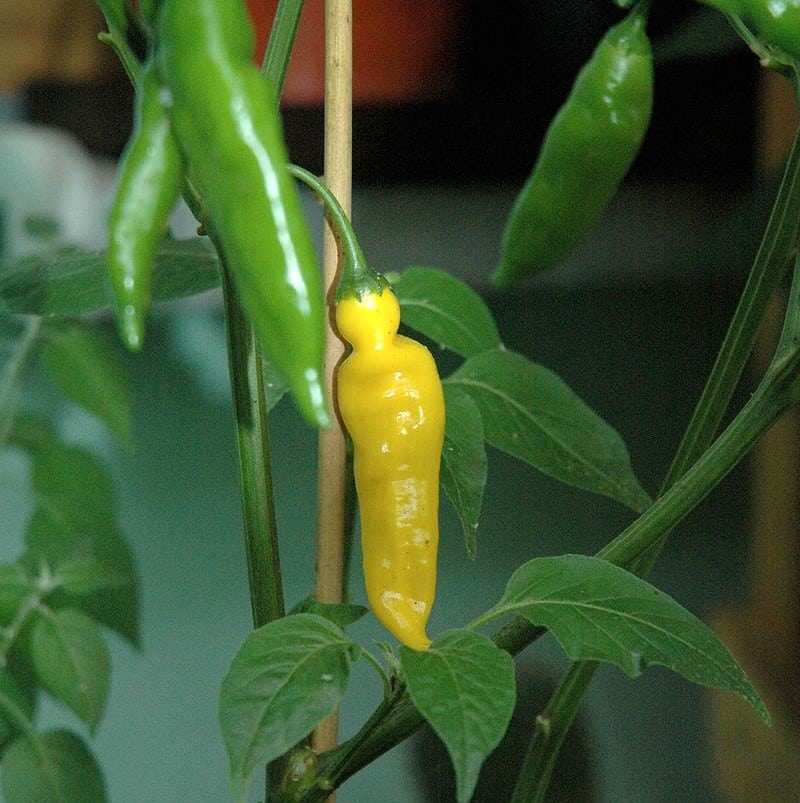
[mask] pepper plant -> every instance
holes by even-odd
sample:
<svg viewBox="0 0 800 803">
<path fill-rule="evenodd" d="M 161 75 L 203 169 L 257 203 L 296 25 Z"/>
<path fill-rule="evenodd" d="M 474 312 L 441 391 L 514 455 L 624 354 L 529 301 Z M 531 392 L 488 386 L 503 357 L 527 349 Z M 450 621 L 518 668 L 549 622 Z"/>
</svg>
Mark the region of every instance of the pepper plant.
<svg viewBox="0 0 800 803">
<path fill-rule="evenodd" d="M 37 359 L 63 392 L 106 423 L 123 442 L 131 441 L 129 400 L 118 352 L 90 316 L 113 308 L 126 346 L 140 348 L 151 300 L 170 300 L 221 286 L 225 310 L 253 624 L 220 684 L 219 723 L 227 752 L 232 799 L 242 803 L 265 766 L 269 801 L 324 801 L 339 785 L 428 722 L 453 760 L 459 802 L 470 800 L 483 761 L 501 740 L 515 705 L 514 656 L 550 631 L 573 663 L 533 730 L 512 801 L 544 801 L 553 764 L 599 663 L 611 663 L 633 678 L 659 664 L 695 683 L 736 692 L 770 722 L 760 695 L 718 638 L 700 620 L 645 580 L 669 534 L 741 460 L 778 415 L 800 399 L 800 275 L 795 264 L 800 216 L 800 148 L 793 148 L 761 243 L 713 369 L 658 494 L 652 499 L 635 476 L 623 439 L 555 373 L 506 348 L 482 297 L 455 278 L 432 268 L 411 268 L 385 279 L 368 267 L 346 214 L 322 181 L 287 163 L 277 104 L 303 2 L 282 0 L 261 72 L 251 61 L 252 36 L 241 0 L 166 0 L 130 6 L 121 0 L 97 0 L 109 27 L 103 37 L 119 55 L 137 90 L 137 127 L 124 157 L 107 252 L 89 253 L 59 246 L 45 227 L 43 254 L 8 267 L 0 277 L 0 322 L 10 347 L 0 383 L 0 448 L 20 450 L 29 462 L 33 497 L 22 556 L 0 567 L 0 783 L 7 803 L 56 800 L 95 803 L 109 799 L 101 771 L 83 737 L 70 730 L 41 730 L 34 714 L 36 698 L 46 692 L 70 708 L 92 734 L 101 720 L 109 683 L 108 653 L 101 626 L 139 643 L 138 581 L 134 558 L 118 530 L 112 484 L 97 455 L 63 441 L 47 417 L 17 404 L 27 362 Z M 371 612 L 356 601 L 322 602 L 311 595 L 287 615 L 282 595 L 267 434 L 270 386 L 287 389 L 310 426 L 327 426 L 336 409 L 323 397 L 320 334 L 328 317 L 310 238 L 297 199 L 296 178 L 309 182 L 322 199 L 342 251 L 338 322 L 357 354 L 340 380 L 341 413 L 352 431 Z M 599 219 L 641 145 L 651 110 L 652 64 L 646 33 L 648 3 L 641 1 L 600 43 L 548 133 L 539 160 L 512 211 L 493 271 L 497 283 L 508 285 L 562 262 Z M 465 549 L 474 558 L 487 469 L 486 443 L 570 486 L 612 498 L 632 511 L 629 525 L 595 555 L 551 555 L 521 561 L 502 594 L 478 617 L 446 632 L 424 634 L 434 594 L 438 477 L 463 526 Z M 797 79 L 797 5 L 713 1 L 767 67 Z M 341 745 L 314 750 L 308 734 L 339 705 L 354 661 L 367 660 L 383 680 L 384 694 L 360 729 Z M 781 339 L 757 390 L 721 429 L 768 304 L 791 278 Z M 454 354 L 461 364 L 439 380 L 426 349 L 396 339 L 396 296 L 404 325 Z M 182 243 L 162 236 L 165 216 L 180 190 L 205 236 Z M 377 651 L 348 637 L 347 626 L 373 612 L 402 643 Z M 377 357 L 357 353 L 375 339 L 393 344 Z M 426 421 L 434 436 L 412 439 Z M 392 404 L 368 402 L 376 394 Z"/>
</svg>

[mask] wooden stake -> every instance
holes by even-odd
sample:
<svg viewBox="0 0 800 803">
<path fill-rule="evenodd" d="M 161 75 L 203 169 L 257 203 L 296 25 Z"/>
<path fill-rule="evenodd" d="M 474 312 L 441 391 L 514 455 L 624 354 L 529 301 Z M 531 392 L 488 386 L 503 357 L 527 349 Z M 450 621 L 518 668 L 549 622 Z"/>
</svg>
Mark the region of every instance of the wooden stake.
<svg viewBox="0 0 800 803">
<path fill-rule="evenodd" d="M 351 207 L 352 140 L 352 0 L 325 0 L 325 140 L 324 165 L 326 183 L 349 215 Z M 340 423 L 335 416 L 333 425 L 319 437 L 316 596 L 322 602 L 338 602 L 342 601 L 344 556 L 343 540 L 344 518 L 345 442 Z M 326 228 L 323 246 L 323 267 L 328 300 L 332 302 L 338 272 L 339 256 L 336 243 L 330 231 Z M 325 364 L 326 383 L 333 410 L 333 373 L 344 352 L 344 346 L 329 326 L 327 338 Z M 338 711 L 318 725 L 312 737 L 312 747 L 317 751 L 329 750 L 337 743 Z"/>
</svg>

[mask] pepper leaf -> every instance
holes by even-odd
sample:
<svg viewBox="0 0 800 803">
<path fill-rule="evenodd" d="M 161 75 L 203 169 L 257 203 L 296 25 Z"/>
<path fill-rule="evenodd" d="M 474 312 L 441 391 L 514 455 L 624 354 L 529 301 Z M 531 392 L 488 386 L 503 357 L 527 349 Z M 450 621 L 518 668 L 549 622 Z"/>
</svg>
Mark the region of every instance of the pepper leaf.
<svg viewBox="0 0 800 803">
<path fill-rule="evenodd" d="M 229 759 L 229 781 L 236 803 L 244 803 L 254 772 L 293 747 L 336 707 L 345 690 L 349 675 L 349 659 L 354 646 L 337 626 L 319 615 L 301 613 L 276 620 L 252 632 L 243 643 L 222 683 L 219 706 L 219 720 Z"/>
<path fill-rule="evenodd" d="M 416 651 L 401 646 L 400 658 L 410 697 L 415 705 L 447 747 L 455 770 L 458 802 L 463 803 L 471 797 L 483 762 L 503 737 L 513 712 L 516 693 L 513 661 L 510 655 L 496 646 L 487 637 L 469 630 L 450 630 L 437 637 L 427 651 Z"/>
<path fill-rule="evenodd" d="M 324 617 L 337 626 L 343 629 L 359 620 L 369 612 L 368 608 L 362 605 L 351 603 L 324 603 L 311 596 L 303 599 L 292 608 L 289 614 L 310 613 Z"/>
<path fill-rule="evenodd" d="M 105 589 L 126 586 L 130 579 L 122 572 L 118 571 L 94 557 L 81 556 L 63 561 L 56 567 L 52 585 L 62 588 L 70 594 L 82 595 L 95 593 Z"/>
<path fill-rule="evenodd" d="M 16 563 L 0 564 L 0 626 L 6 626 L 13 620 L 26 600 L 38 593 L 34 579 L 30 577 L 24 566 Z M 4 643 L 6 636 L 0 629 L 0 646 Z"/>
<path fill-rule="evenodd" d="M 511 351 L 495 351 L 480 354 L 468 360 L 445 380 L 446 385 L 457 387 L 469 393 L 481 411 L 486 440 L 497 448 L 518 458 L 561 482 L 613 498 L 640 513 L 652 502 L 633 473 L 626 447 L 618 433 L 592 410 L 552 371 Z"/>
<path fill-rule="evenodd" d="M 455 386 L 446 385 L 444 389 L 446 412 L 446 426 L 441 461 L 441 485 L 452 504 L 461 522 L 468 554 L 474 559 L 476 552 L 476 533 L 487 477 L 487 457 L 484 444 L 483 426 L 480 411 L 468 393 Z"/>
<path fill-rule="evenodd" d="M 663 665 L 697 684 L 734 691 L 747 700 L 768 724 L 769 716 L 763 702 L 741 668 L 712 631 L 700 620 L 668 596 L 634 574 L 598 558 L 576 555 L 532 559 L 514 572 L 501 599 L 490 613 L 492 617 L 509 614 L 520 614 L 532 623 L 549 629 L 572 661 L 594 660 L 614 663 L 630 677 L 637 677 L 651 664 Z"/>
<path fill-rule="evenodd" d="M 11 744 L 3 755 L 1 780 L 4 800 L 8 803 L 70 803 L 75 800 L 84 803 L 106 803 L 107 799 L 101 772 L 95 760 L 83 741 L 76 734 L 63 730 L 56 730 L 40 734 L 30 730 Z"/>
<path fill-rule="evenodd" d="M 121 357 L 121 352 L 114 341 L 103 332 L 77 321 L 48 322 L 42 333 L 43 338 L 42 361 L 46 372 L 66 396 L 100 418 L 125 446 L 130 446 L 132 442 L 132 399 Z"/>
<path fill-rule="evenodd" d="M 0 673 L 0 746 L 5 746 L 13 736 L 17 734 L 22 728 L 30 726 L 34 708 L 35 697 L 33 689 L 23 686 L 7 668 L 1 668 Z"/>
<path fill-rule="evenodd" d="M 478 294 L 467 285 L 448 273 L 433 268 L 413 267 L 404 271 L 392 286 L 401 306 L 402 322 L 444 347 L 466 358 L 483 352 L 501 348 L 501 342 L 494 320 L 487 306 Z"/>
<path fill-rule="evenodd" d="M 32 452 L 32 485 L 36 504 L 25 534 L 27 549 L 24 560 L 36 572 L 45 563 L 55 575 L 60 567 L 74 565 L 74 561 L 84 562 L 84 571 L 94 561 L 99 562 L 106 572 L 107 582 L 102 583 L 96 578 L 92 581 L 98 589 L 91 592 L 85 584 L 60 597 L 61 604 L 81 609 L 101 623 L 111 628 L 137 646 L 139 637 L 138 612 L 138 580 L 134 561 L 129 548 L 117 530 L 112 483 L 107 471 L 92 454 L 79 447 L 64 445 L 40 431 L 40 441 L 28 445 Z"/>
<path fill-rule="evenodd" d="M 89 726 L 90 732 L 94 733 L 103 713 L 109 687 L 110 669 L 110 660 L 107 647 L 95 622 L 84 613 L 73 609 L 64 609 L 58 611 L 41 613 L 33 629 L 31 651 L 34 669 L 43 686 L 52 694 L 66 705 Z"/>
<path fill-rule="evenodd" d="M 23 258 L 0 276 L 0 311 L 42 316 L 75 315 L 112 308 L 113 302 L 110 285 L 107 281 L 105 252 L 88 252 L 70 247 L 48 257 L 32 256 Z M 153 299 L 162 301 L 193 295 L 218 286 L 220 281 L 217 255 L 206 238 L 175 240 L 167 238 L 162 241 L 158 251 L 153 281 Z"/>
</svg>

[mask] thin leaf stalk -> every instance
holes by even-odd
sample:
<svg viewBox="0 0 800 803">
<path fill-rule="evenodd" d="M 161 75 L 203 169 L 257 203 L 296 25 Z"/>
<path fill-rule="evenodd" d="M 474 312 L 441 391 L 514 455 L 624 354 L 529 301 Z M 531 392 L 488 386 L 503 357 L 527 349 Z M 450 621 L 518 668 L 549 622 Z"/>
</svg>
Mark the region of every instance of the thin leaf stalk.
<svg viewBox="0 0 800 803">
<path fill-rule="evenodd" d="M 280 0 L 277 6 L 267 46 L 262 64 L 262 71 L 272 82 L 278 97 L 282 94 L 289 63 L 289 55 L 293 47 L 305 0 Z"/>
<path fill-rule="evenodd" d="M 24 331 L 13 356 L 6 366 L 0 382 L 0 447 L 6 443 L 10 434 L 14 419 L 14 399 L 16 388 L 20 375 L 35 349 L 41 328 L 41 317 L 26 317 L 24 324 Z"/>
<path fill-rule="evenodd" d="M 751 354 L 768 305 L 774 297 L 789 268 L 796 249 L 800 222 L 800 128 L 798 130 L 784 170 L 783 178 L 770 217 L 741 297 L 703 391 L 662 485 L 662 493 L 670 487 L 700 455 L 710 442 L 717 430 Z"/>
</svg>

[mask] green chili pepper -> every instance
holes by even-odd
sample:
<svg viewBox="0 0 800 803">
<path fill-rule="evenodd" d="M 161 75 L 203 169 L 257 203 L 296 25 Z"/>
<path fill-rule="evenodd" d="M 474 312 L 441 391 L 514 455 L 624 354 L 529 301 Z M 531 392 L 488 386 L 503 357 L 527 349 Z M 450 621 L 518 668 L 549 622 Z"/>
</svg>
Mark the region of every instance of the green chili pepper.
<svg viewBox="0 0 800 803">
<path fill-rule="evenodd" d="M 546 134 L 533 172 L 514 203 L 503 236 L 499 265 L 493 277 L 494 284 L 509 287 L 530 274 L 551 268 L 566 258 L 598 221 L 638 153 L 649 123 L 652 108 L 653 68 L 651 48 L 645 29 L 645 17 L 641 2 L 626 18 L 607 32 L 578 76 L 567 100 L 555 117 Z"/>
<path fill-rule="evenodd" d="M 738 13 L 745 23 L 765 45 L 776 47 L 792 59 L 800 61 L 800 0 L 738 0 Z"/>
<path fill-rule="evenodd" d="M 205 200 L 208 232 L 222 250 L 243 305 L 267 353 L 288 382 L 301 412 L 316 425 L 328 424 L 321 379 L 325 315 L 319 267 L 296 187 L 288 171 L 276 96 L 270 84 L 252 63 L 253 35 L 243 0 L 166 0 L 159 13 L 159 64 L 172 96 L 172 122 L 193 182 Z"/>
<path fill-rule="evenodd" d="M 800 0 L 699 0 L 705 4 L 711 6 L 732 17 L 737 17 L 764 46 L 777 49 L 790 60 L 800 61 Z M 780 60 L 780 54 L 776 54 Z"/>
<path fill-rule="evenodd" d="M 144 322 L 150 301 L 153 269 L 157 247 L 164 234 L 167 216 L 178 198 L 183 171 L 180 151 L 172 133 L 169 116 L 164 107 L 164 88 L 151 61 L 144 67 L 136 100 L 134 129 L 121 161 L 118 187 L 109 218 L 109 234 L 107 262 L 117 307 L 119 328 L 123 341 L 131 350 L 140 350 L 144 335 Z"/>
</svg>

